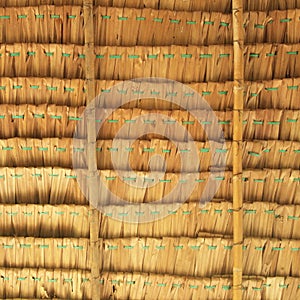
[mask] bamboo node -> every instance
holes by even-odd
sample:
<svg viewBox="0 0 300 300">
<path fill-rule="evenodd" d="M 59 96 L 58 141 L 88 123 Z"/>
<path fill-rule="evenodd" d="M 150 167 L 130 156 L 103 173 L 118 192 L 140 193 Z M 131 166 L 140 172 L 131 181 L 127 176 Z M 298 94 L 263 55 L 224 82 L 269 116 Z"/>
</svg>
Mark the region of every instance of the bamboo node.
<svg viewBox="0 0 300 300">
<path fill-rule="evenodd" d="M 240 240 L 242 241 L 236 242 L 233 243 L 233 247 L 236 246 L 242 246 L 244 242 L 244 240 Z M 239 269 L 242 270 L 242 268 Z"/>
</svg>

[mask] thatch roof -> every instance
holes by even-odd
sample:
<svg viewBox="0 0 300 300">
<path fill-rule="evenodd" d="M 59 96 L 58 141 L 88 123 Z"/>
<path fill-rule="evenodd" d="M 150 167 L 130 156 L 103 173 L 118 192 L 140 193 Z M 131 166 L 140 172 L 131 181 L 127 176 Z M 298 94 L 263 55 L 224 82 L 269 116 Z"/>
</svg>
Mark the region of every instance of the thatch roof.
<svg viewBox="0 0 300 300">
<path fill-rule="evenodd" d="M 237 124 L 234 120 L 237 82 L 234 59 L 236 52 L 231 0 L 164 0 L 0 0 L 0 284 L 0 299 L 33 299 L 233 299 L 233 290 L 240 289 L 244 299 L 300 299 L 300 293 L 300 116 L 300 0 L 279 0 L 243 1 L 243 42 L 244 90 L 242 124 L 243 139 L 239 151 L 242 173 L 238 174 L 243 191 L 242 217 L 241 228 L 245 239 L 240 244 L 243 257 L 241 286 L 235 286 L 233 265 L 235 260 L 234 236 L 236 179 L 234 158 L 237 153 L 234 136 Z M 140 77 L 155 77 L 172 79 L 182 83 L 203 97 L 214 111 L 216 122 L 211 121 L 212 112 L 208 111 L 200 121 L 194 116 L 201 110 L 188 94 L 184 97 L 177 96 L 177 91 L 164 90 L 163 84 L 157 83 L 158 89 L 175 101 L 164 101 L 162 95 L 156 92 L 151 100 L 140 98 L 144 90 L 135 89 L 136 99 L 122 106 L 126 92 L 121 82 Z M 121 205 L 111 196 L 100 190 L 94 197 L 99 197 L 105 210 L 99 213 L 90 203 L 77 181 L 78 177 L 85 176 L 87 168 L 91 175 L 97 174 L 108 188 L 128 203 Z M 77 127 L 95 95 L 113 95 L 99 107 L 92 107 L 89 113 L 104 110 L 109 116 L 98 133 L 93 134 L 89 126 Z M 172 199 L 175 210 L 169 205 L 154 202 L 165 197 L 180 182 L 182 173 L 195 184 L 185 204 L 179 197 Z M 161 115 L 160 134 L 145 134 L 136 139 L 142 123 L 132 121 L 149 113 Z M 172 127 L 177 122 L 190 133 L 201 164 L 191 161 L 181 167 L 181 156 L 189 152 L 189 142 Z M 134 176 L 130 172 L 121 179 L 111 159 L 111 153 L 123 157 L 129 153 Z M 217 190 L 212 201 L 200 207 L 199 201 L 210 178 Z M 158 180 L 158 185 L 138 189 L 128 184 L 138 177 L 151 181 Z M 159 164 L 149 165 L 149 161 L 160 154 L 166 161 L 165 173 Z M 96 147 L 95 165 L 93 170 L 88 154 L 90 147 Z M 143 216 L 151 217 L 152 223 L 130 222 Z M 91 178 L 87 175 L 83 185 L 91 192 Z M 223 129 L 225 144 L 220 139 L 216 125 Z M 117 83 L 120 87 L 118 96 L 111 91 Z M 129 123 L 130 130 L 120 132 L 121 127 Z M 220 153 L 224 155 L 226 165 L 222 168 Z M 126 171 L 126 161 L 119 166 Z M 143 122 L 154 125 L 152 119 Z"/>
</svg>

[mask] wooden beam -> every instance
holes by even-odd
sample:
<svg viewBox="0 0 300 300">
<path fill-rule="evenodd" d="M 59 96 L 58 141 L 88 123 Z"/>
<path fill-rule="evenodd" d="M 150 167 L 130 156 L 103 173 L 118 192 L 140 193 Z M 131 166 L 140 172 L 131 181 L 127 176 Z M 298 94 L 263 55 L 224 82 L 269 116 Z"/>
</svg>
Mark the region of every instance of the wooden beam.
<svg viewBox="0 0 300 300">
<path fill-rule="evenodd" d="M 89 200 L 94 195 L 95 191 L 94 189 L 97 185 L 97 164 L 95 152 L 96 137 L 95 118 L 95 104 L 93 101 L 95 98 L 95 72 L 94 61 L 95 57 L 94 44 L 94 34 L 93 11 L 93 0 L 83 0 L 84 23 L 85 43 L 85 65 L 86 81 L 85 83 L 87 91 L 87 107 L 86 111 L 87 121 L 87 155 L 88 177 L 87 181 L 88 187 L 88 192 Z M 90 231 L 90 243 L 92 259 L 91 262 L 91 276 L 92 300 L 100 300 L 100 287 L 99 283 L 100 275 L 100 254 L 98 245 L 99 229 L 99 211 L 90 205 L 89 213 Z"/>
<path fill-rule="evenodd" d="M 234 100 L 233 123 L 233 300 L 242 300 L 242 257 L 243 235 L 243 212 L 242 208 L 243 204 L 242 158 L 243 125 L 244 86 L 244 39 L 243 16 L 243 0 L 232 0 L 233 35 L 234 61 Z"/>
</svg>

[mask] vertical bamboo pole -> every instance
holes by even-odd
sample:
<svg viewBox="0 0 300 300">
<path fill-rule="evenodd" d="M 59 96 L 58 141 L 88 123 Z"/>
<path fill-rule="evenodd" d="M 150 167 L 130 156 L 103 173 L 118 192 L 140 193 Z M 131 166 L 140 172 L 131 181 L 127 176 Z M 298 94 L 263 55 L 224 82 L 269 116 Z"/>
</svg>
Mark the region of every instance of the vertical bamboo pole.
<svg viewBox="0 0 300 300">
<path fill-rule="evenodd" d="M 243 235 L 243 213 L 242 209 L 243 201 L 242 164 L 243 117 L 244 93 L 244 61 L 243 57 L 244 47 L 243 11 L 243 0 L 232 0 L 233 35 L 234 63 L 234 100 L 233 123 L 233 299 L 238 300 L 242 299 L 242 257 Z"/>
<path fill-rule="evenodd" d="M 93 101 L 95 97 L 95 73 L 94 60 L 95 56 L 94 49 L 94 34 L 93 11 L 93 0 L 83 0 L 84 19 L 85 47 L 85 67 L 86 77 L 87 99 L 88 107 L 86 111 L 87 121 L 87 156 L 88 176 L 87 180 L 89 200 L 94 195 L 97 184 L 97 165 L 95 151 L 96 138 L 95 117 L 95 104 Z M 100 300 L 100 288 L 99 284 L 100 274 L 100 254 L 98 246 L 99 224 L 99 212 L 94 207 L 90 206 L 89 212 L 90 232 L 91 262 L 91 286 L 92 290 L 91 292 L 93 300 Z"/>
</svg>

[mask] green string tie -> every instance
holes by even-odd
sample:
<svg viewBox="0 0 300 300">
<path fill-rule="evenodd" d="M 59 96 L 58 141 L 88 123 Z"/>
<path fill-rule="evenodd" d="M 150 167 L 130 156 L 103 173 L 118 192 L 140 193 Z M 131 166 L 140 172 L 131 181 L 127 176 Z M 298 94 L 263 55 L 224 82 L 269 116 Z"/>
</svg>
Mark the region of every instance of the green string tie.
<svg viewBox="0 0 300 300">
<path fill-rule="evenodd" d="M 200 246 L 193 246 L 195 245 L 189 247 L 193 250 L 199 250 L 200 248 Z"/>
<path fill-rule="evenodd" d="M 265 26 L 261 24 L 256 24 L 255 23 L 254 28 L 263 29 L 265 28 Z"/>
<path fill-rule="evenodd" d="M 216 287 L 216 285 L 211 285 L 213 286 L 204 286 L 205 289 L 215 289 Z"/>
<path fill-rule="evenodd" d="M 220 26 L 227 27 L 229 26 L 229 23 L 224 22 L 220 22 Z"/>
<path fill-rule="evenodd" d="M 208 249 L 211 250 L 216 250 L 217 248 L 217 246 L 208 245 Z"/>
<path fill-rule="evenodd" d="M 181 57 L 184 58 L 192 58 L 192 54 L 181 54 Z"/>
<path fill-rule="evenodd" d="M 272 251 L 279 251 L 284 250 L 284 247 L 272 247 Z"/>
<path fill-rule="evenodd" d="M 280 23 L 285 23 L 290 22 L 293 20 L 290 18 L 284 18 L 286 19 L 282 19 L 281 18 Z"/>
<path fill-rule="evenodd" d="M 149 54 L 148 53 L 147 58 L 154 59 L 155 59 L 159 56 L 156 54 Z"/>
<path fill-rule="evenodd" d="M 181 20 L 175 19 L 170 19 L 170 21 L 169 19 L 170 23 L 178 24 L 182 21 Z"/>
<path fill-rule="evenodd" d="M 199 286 L 197 285 L 189 285 L 189 288 L 192 289 L 198 289 Z"/>
<path fill-rule="evenodd" d="M 122 248 L 129 250 L 134 249 L 134 246 L 128 245 L 126 245 Z"/>
<path fill-rule="evenodd" d="M 264 250 L 264 247 L 255 247 L 255 250 L 262 251 Z"/>
<path fill-rule="evenodd" d="M 118 248 L 118 246 L 109 245 L 107 248 L 109 250 L 117 250 Z"/>
<path fill-rule="evenodd" d="M 56 87 L 47 86 L 47 90 L 53 91 L 57 91 L 58 88 Z"/>
<path fill-rule="evenodd" d="M 161 18 L 154 18 L 153 21 L 156 22 L 162 23 L 163 21 L 163 19 Z"/>
<path fill-rule="evenodd" d="M 224 249 L 227 250 L 232 250 L 233 246 L 224 246 Z"/>
<path fill-rule="evenodd" d="M 288 90 L 298 90 L 298 87 L 300 86 L 288 86 Z"/>
<path fill-rule="evenodd" d="M 166 287 L 166 283 L 157 283 L 157 286 L 160 287 Z"/>
<path fill-rule="evenodd" d="M 213 55 L 211 54 L 200 54 L 200 56 L 198 57 L 203 58 L 212 58 Z"/>
<path fill-rule="evenodd" d="M 165 246 L 156 246 L 156 249 L 161 250 L 165 250 Z"/>
<path fill-rule="evenodd" d="M 11 52 L 10 55 L 12 57 L 19 57 L 20 56 L 20 52 Z"/>
<path fill-rule="evenodd" d="M 110 55 L 109 58 L 112 59 L 121 59 L 122 57 L 122 55 Z"/>
</svg>

